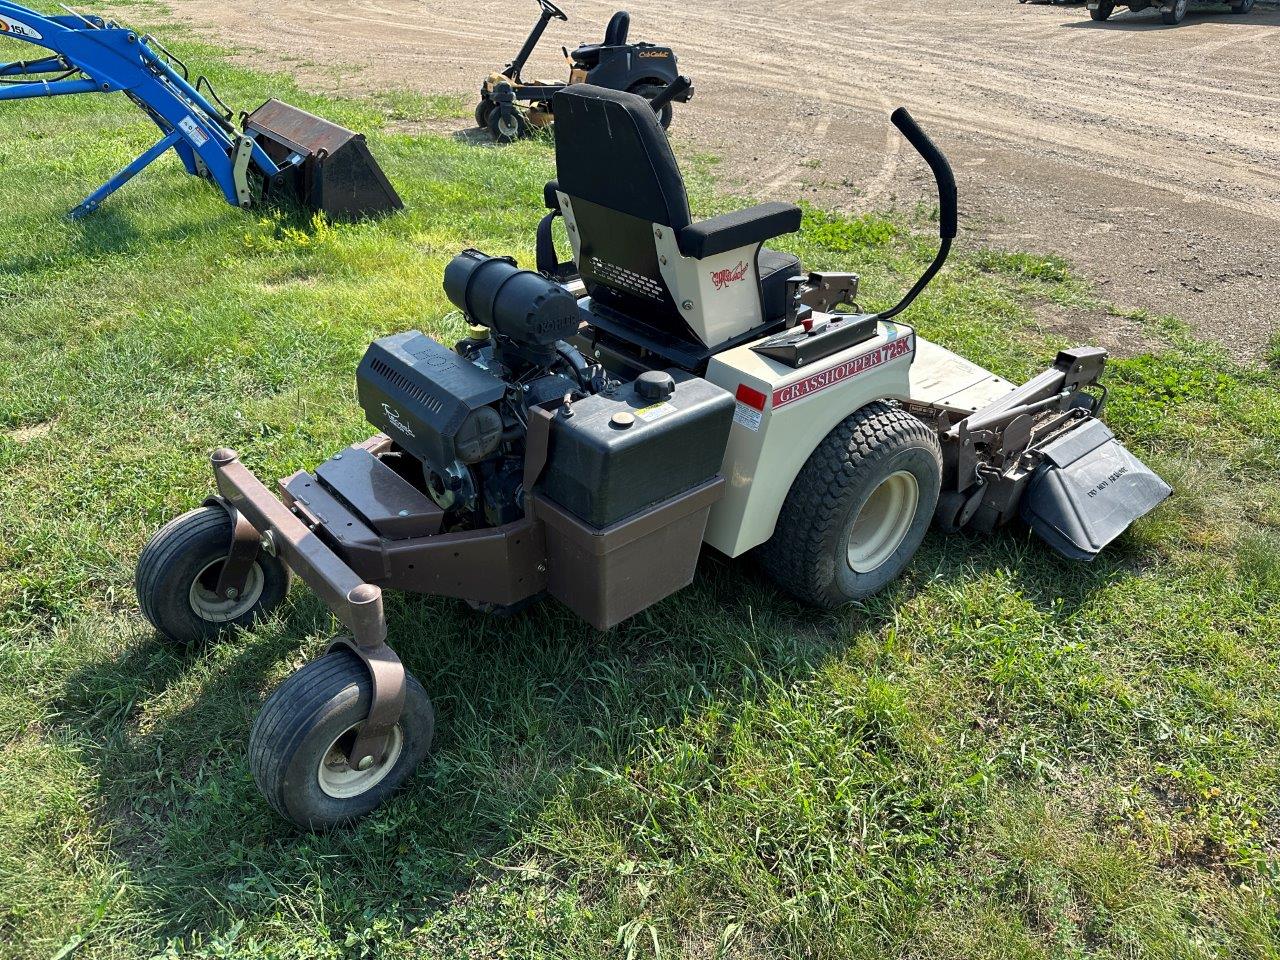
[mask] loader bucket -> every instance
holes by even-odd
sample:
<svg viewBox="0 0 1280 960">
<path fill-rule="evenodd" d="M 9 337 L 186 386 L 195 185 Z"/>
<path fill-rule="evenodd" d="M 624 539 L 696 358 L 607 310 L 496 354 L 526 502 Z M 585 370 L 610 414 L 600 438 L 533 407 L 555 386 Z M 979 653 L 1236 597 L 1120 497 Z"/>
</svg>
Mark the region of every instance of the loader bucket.
<svg viewBox="0 0 1280 960">
<path fill-rule="evenodd" d="M 347 221 L 382 215 L 404 208 L 401 199 L 368 149 L 365 137 L 293 106 L 273 98 L 245 118 L 244 129 L 278 166 L 287 166 L 293 157 L 302 159 L 285 174 L 285 183 L 268 185 L 268 192 L 274 192 L 284 186 L 304 208 L 322 213 L 330 220 Z"/>
</svg>

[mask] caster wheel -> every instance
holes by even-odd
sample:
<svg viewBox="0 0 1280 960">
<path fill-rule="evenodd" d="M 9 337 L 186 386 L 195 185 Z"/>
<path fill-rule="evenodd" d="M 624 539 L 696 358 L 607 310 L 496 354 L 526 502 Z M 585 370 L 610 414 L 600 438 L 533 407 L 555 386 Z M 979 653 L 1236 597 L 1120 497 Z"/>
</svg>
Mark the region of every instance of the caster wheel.
<svg viewBox="0 0 1280 960">
<path fill-rule="evenodd" d="M 528 135 L 529 130 L 528 123 L 522 114 L 517 109 L 505 114 L 499 109 L 492 109 L 488 118 L 487 124 L 494 141 L 503 144 L 509 144 Z"/>
<path fill-rule="evenodd" d="M 1170 25 L 1176 25 L 1181 23 L 1185 18 L 1189 4 L 1189 0 L 1175 0 L 1171 10 L 1164 10 L 1161 14 L 1163 23 Z"/>
<path fill-rule="evenodd" d="M 1238 0 L 1232 3 L 1230 9 L 1233 14 L 1244 14 L 1250 12 L 1254 6 L 1254 0 Z"/>
<path fill-rule="evenodd" d="M 632 88 L 629 92 L 636 94 L 648 100 L 654 100 L 664 89 L 661 85 L 647 84 L 639 84 Z M 668 103 L 659 114 L 659 121 L 664 130 L 669 128 L 673 118 L 673 104 Z"/>
<path fill-rule="evenodd" d="M 216 505 L 190 511 L 161 528 L 144 547 L 136 566 L 135 587 L 143 615 L 164 636 L 178 643 L 191 644 L 213 640 L 238 628 L 247 628 L 274 610 L 286 597 L 290 571 L 279 559 L 261 553 L 249 573 L 241 595 L 233 599 L 220 598 L 215 592 L 218 576 L 231 545 L 232 523 L 226 511 Z"/>
<path fill-rule="evenodd" d="M 924 538 L 940 497 L 942 465 L 940 447 L 935 433 L 919 419 L 884 402 L 874 402 L 849 416 L 824 439 L 800 471 L 787 497 L 772 538 L 760 549 L 763 566 L 781 587 L 802 602 L 828 609 L 873 595 L 902 573 Z"/>
<path fill-rule="evenodd" d="M 254 723 L 249 740 L 249 764 L 256 783 L 271 807 L 285 818 L 306 829 L 325 828 L 348 822 L 370 813 L 401 786 L 430 750 L 434 731 L 434 710 L 425 692 L 415 678 L 406 674 L 406 699 L 401 719 L 392 732 L 383 760 L 363 771 L 349 766 L 345 753 L 367 716 L 374 688 L 367 669 L 357 656 L 340 648 L 304 666 L 273 691 Z"/>
<path fill-rule="evenodd" d="M 1097 8 L 1090 10 L 1090 15 L 1093 20 L 1098 21 L 1108 21 L 1114 12 L 1115 4 L 1114 0 L 1101 0 Z"/>
<path fill-rule="evenodd" d="M 481 100 L 476 106 L 474 115 L 477 128 L 484 129 L 488 127 L 490 116 L 494 109 L 495 103 L 491 100 L 487 98 Z"/>
</svg>

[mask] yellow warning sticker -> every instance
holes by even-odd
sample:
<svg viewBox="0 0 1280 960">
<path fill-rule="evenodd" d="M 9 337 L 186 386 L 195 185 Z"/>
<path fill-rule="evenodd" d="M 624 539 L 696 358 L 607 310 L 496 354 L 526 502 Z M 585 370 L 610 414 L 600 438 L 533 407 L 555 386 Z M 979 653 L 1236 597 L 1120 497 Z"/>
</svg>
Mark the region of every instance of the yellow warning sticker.
<svg viewBox="0 0 1280 960">
<path fill-rule="evenodd" d="M 647 422 L 652 422 L 657 420 L 674 412 L 675 408 L 670 402 L 664 401 L 635 411 L 635 416 Z"/>
</svg>

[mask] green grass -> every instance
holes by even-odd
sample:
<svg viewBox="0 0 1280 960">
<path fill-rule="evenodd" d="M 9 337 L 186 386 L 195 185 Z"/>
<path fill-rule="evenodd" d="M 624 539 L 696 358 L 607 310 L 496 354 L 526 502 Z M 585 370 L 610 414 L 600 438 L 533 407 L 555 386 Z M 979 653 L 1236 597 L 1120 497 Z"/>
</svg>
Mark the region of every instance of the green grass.
<svg viewBox="0 0 1280 960">
<path fill-rule="evenodd" d="M 257 797 L 244 757 L 249 723 L 269 689 L 322 649 L 334 623 L 303 589 L 263 628 L 206 651 L 172 649 L 145 627 L 132 599 L 132 563 L 149 532 L 209 493 L 208 450 L 229 443 L 263 476 L 282 476 L 367 433 L 354 398 L 353 369 L 370 338 L 414 325 L 441 335 L 460 329 L 439 288 L 444 263 L 468 244 L 530 262 L 541 187 L 553 164 L 545 141 L 496 151 L 441 137 L 396 135 L 388 127 L 449 105 L 404 99 L 320 103 L 280 77 L 257 77 L 192 41 L 176 44 L 185 58 L 208 65 L 231 101 L 250 105 L 272 92 L 366 132 L 409 208 L 381 224 L 329 227 L 237 212 L 167 158 L 79 226 L 59 216 L 155 136 L 137 112 L 116 97 L 8 105 L 0 147 L 0 497 L 0 942 L 5 958 L 90 957 L 989 957 L 1277 957 L 1277 791 L 1280 787 L 1280 375 L 1235 366 L 1168 319 L 1147 324 L 1161 352 L 1119 359 L 1111 372 L 1111 424 L 1177 486 L 1177 496 L 1092 565 L 1069 564 L 1017 529 L 988 539 L 931 535 L 908 575 L 880 598 L 835 614 L 816 614 L 780 598 L 750 562 L 704 557 L 696 585 L 607 634 L 595 634 L 551 602 L 515 620 L 484 619 L 449 601 L 391 598 L 392 642 L 437 702 L 437 754 L 391 803 L 356 828 L 312 836 L 288 830 Z M 1058 260 L 960 245 L 962 252 L 911 315 L 924 333 L 1012 378 L 1031 375 L 1063 345 L 1041 333 L 1036 308 L 1081 303 L 1090 296 Z M 860 269 L 868 306 L 889 305 L 930 258 L 929 217 L 901 211 L 852 220 L 812 212 L 794 247 L 812 267 Z M 706 214 L 734 204 L 710 193 L 711 161 L 695 163 L 695 205 Z"/>
</svg>

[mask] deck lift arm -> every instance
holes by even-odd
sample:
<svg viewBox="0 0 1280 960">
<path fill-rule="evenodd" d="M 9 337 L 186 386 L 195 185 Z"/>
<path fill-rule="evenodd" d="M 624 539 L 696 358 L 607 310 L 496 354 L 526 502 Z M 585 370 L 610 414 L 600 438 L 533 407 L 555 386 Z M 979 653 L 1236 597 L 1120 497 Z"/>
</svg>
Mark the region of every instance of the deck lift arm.
<svg viewBox="0 0 1280 960">
<path fill-rule="evenodd" d="M 212 181 L 230 204 L 245 208 L 287 196 L 334 219 L 353 219 L 402 208 L 402 203 L 360 136 L 273 98 L 243 120 L 243 130 L 233 124 L 232 115 L 203 76 L 192 83 L 185 65 L 153 38 L 104 19 L 68 11 L 65 15 L 45 15 L 8 0 L 0 0 L 0 36 L 43 47 L 50 54 L 31 60 L 0 63 L 0 101 L 92 93 L 123 93 L 159 126 L 163 137 L 70 211 L 74 220 L 93 212 L 109 196 L 170 149 L 177 153 L 188 173 Z"/>
</svg>

